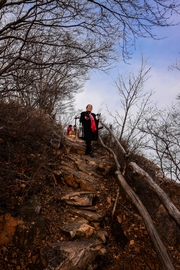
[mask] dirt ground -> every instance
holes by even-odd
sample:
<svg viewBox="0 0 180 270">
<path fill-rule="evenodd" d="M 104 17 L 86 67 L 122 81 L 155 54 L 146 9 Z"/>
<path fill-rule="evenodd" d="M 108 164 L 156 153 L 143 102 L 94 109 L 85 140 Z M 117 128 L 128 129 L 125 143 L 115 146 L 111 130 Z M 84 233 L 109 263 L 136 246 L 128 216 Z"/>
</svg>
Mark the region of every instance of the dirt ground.
<svg viewBox="0 0 180 270">
<path fill-rule="evenodd" d="M 35 245 L 29 250 L 17 247 L 11 242 L 0 247 L 0 269 L 9 270 L 25 270 L 43 269 L 39 256 L 41 248 L 51 243 L 60 241 L 66 239 L 59 225 L 64 222 L 66 207 L 59 199 L 62 193 L 66 191 L 67 187 L 64 183 L 55 184 L 51 173 L 66 156 L 65 151 L 65 145 L 61 144 L 60 151 L 54 151 L 50 143 L 50 138 L 52 131 L 58 133 L 60 127 L 53 124 L 47 124 L 47 119 L 41 116 L 35 116 L 26 112 L 20 112 L 16 106 L 11 110 L 5 104 L 1 112 L 0 127 L 0 216 L 7 212 L 15 217 L 17 215 L 16 211 L 16 207 L 24 203 L 33 193 L 41 197 L 41 215 L 45 219 L 47 232 L 45 237 L 40 245 Z M 108 236 L 106 245 L 107 253 L 105 257 L 97 257 L 94 266 L 96 269 L 101 270 L 161 270 L 162 267 L 146 230 L 143 220 L 123 190 L 120 187 L 119 194 L 119 199 L 113 216 L 113 209 L 117 191 L 119 187 L 116 180 L 113 169 L 106 175 L 100 175 L 100 190 L 99 195 L 95 203 L 98 212 L 104 216 L 101 226 L 108 232 Z M 177 270 L 180 269 L 180 242 L 175 246 L 166 246 L 169 254 Z M 100 159 L 102 155 L 107 154 L 97 143 L 95 159 Z M 67 218 L 71 219 L 71 215 Z M 22 184 L 26 182 L 24 186 Z"/>
</svg>

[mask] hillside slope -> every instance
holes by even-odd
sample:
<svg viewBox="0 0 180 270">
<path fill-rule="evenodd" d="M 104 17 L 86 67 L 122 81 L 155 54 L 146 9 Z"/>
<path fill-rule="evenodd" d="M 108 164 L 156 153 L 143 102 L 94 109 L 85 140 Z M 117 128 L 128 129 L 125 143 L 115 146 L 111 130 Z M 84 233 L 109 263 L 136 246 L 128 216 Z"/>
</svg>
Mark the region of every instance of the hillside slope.
<svg viewBox="0 0 180 270">
<path fill-rule="evenodd" d="M 69 241 L 74 242 L 80 238 L 87 239 L 101 238 L 105 252 L 96 256 L 87 269 L 109 270 L 156 269 L 163 269 L 148 235 L 142 219 L 137 210 L 123 190 L 118 186 L 115 176 L 115 167 L 113 159 L 98 143 L 94 143 L 95 153 L 94 158 L 84 155 L 84 142 L 70 137 L 64 137 L 60 127 L 48 116 L 36 111 L 22 110 L 16 104 L 9 106 L 5 104 L 1 107 L 0 130 L 0 218 L 0 269 L 14 270 L 19 269 L 55 269 L 43 259 L 42 252 L 53 244 L 57 245 L 62 242 Z M 173 263 L 175 269 L 180 269 L 180 236 L 179 227 L 168 215 L 155 193 L 145 183 L 128 172 L 126 179 L 131 188 L 136 192 L 150 214 L 161 238 Z M 159 179 L 155 175 L 153 164 L 145 162 L 142 157 L 134 157 L 136 162 L 147 170 L 171 199 L 178 208 L 180 204 L 180 186 L 172 181 Z M 72 229 L 68 229 L 69 224 L 77 225 L 76 221 L 87 219 L 86 210 L 96 217 L 89 218 L 85 231 Z M 118 201 L 113 215 L 115 199 L 119 189 Z M 74 202 L 68 198 L 69 194 L 73 195 Z M 90 201 L 87 207 L 87 197 Z"/>
</svg>

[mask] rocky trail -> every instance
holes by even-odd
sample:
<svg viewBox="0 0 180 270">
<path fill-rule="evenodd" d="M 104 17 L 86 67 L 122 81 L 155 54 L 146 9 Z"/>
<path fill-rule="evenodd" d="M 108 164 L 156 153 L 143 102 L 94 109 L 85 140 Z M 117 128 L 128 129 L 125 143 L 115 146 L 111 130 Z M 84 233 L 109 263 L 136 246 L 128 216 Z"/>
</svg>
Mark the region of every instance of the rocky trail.
<svg viewBox="0 0 180 270">
<path fill-rule="evenodd" d="M 98 143 L 94 141 L 95 157 L 85 156 L 85 146 L 83 141 L 73 137 L 64 137 L 62 145 L 60 144 L 54 124 L 47 124 L 47 118 L 43 118 L 44 122 L 39 129 L 39 121 L 37 117 L 31 121 L 23 116 L 23 119 L 27 119 L 28 124 L 24 130 L 19 126 L 10 124 L 0 128 L 1 168 L 0 183 L 0 269 L 4 270 L 48 270 L 52 269 L 57 270 L 65 269 L 86 270 L 96 269 L 101 270 L 140 270 L 144 269 L 159 270 L 163 268 L 147 231 L 144 221 L 128 195 L 120 186 L 115 175 L 116 167 L 112 155 Z M 127 169 L 125 176 L 127 183 L 140 199 L 150 215 L 171 259 L 174 269 L 180 269 L 180 234 L 179 225 L 167 212 L 164 206 L 154 190 L 148 186 L 143 177 Z M 169 197 L 177 208 L 180 209 L 180 188 L 179 184 L 163 178 L 154 164 L 139 156 L 133 156 L 132 160 L 149 173 L 156 183 Z M 57 138 L 52 137 L 52 129 Z"/>
<path fill-rule="evenodd" d="M 47 269 L 71 269 L 96 269 L 98 265 L 95 258 L 106 256 L 107 252 L 106 245 L 109 234 L 109 227 L 104 224 L 106 218 L 108 206 L 110 206 L 112 198 L 108 195 L 105 196 L 105 190 L 108 194 L 108 189 L 104 184 L 105 181 L 109 181 L 111 179 L 106 178 L 112 169 L 113 163 L 108 161 L 107 155 L 99 157 L 96 152 L 94 159 L 91 157 L 85 154 L 85 149 L 84 142 L 69 136 L 67 139 L 66 155 L 61 162 L 60 170 L 54 171 L 57 187 L 59 182 L 63 179 L 63 183 L 66 187 L 59 198 L 59 202 L 65 204 L 63 219 L 63 223 L 60 227 L 62 241 L 54 243 L 46 247 L 41 250 L 41 259 Z"/>
</svg>

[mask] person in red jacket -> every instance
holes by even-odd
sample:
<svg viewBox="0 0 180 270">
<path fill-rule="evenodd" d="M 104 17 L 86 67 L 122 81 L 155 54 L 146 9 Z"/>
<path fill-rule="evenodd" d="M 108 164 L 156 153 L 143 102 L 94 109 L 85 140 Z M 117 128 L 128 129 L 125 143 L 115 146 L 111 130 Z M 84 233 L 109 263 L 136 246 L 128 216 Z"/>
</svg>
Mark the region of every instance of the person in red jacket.
<svg viewBox="0 0 180 270">
<path fill-rule="evenodd" d="M 92 112 L 93 106 L 90 104 L 89 103 L 86 107 L 86 111 L 81 112 L 80 119 L 80 121 L 82 124 L 84 132 L 84 139 L 86 142 L 86 155 L 89 155 L 93 157 L 93 152 L 91 144 L 91 141 L 99 139 L 98 138 L 98 124 L 99 120 L 96 119 L 96 115 L 93 113 Z"/>
<path fill-rule="evenodd" d="M 72 125 L 69 125 L 67 129 L 67 135 L 70 135 L 71 131 L 74 131 L 72 129 Z"/>
</svg>

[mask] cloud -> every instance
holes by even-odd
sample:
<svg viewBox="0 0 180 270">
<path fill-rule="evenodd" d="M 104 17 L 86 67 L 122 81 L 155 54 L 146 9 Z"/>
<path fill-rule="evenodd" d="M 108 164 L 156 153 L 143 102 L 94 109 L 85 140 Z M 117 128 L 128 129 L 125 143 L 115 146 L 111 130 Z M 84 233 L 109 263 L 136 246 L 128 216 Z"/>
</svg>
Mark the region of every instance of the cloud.
<svg viewBox="0 0 180 270">
<path fill-rule="evenodd" d="M 90 103 L 91 104 L 93 105 L 93 112 L 97 113 L 101 113 L 103 116 L 107 115 L 107 111 L 106 108 L 108 107 L 109 110 L 113 112 L 118 108 L 118 95 L 116 90 L 112 85 L 112 81 L 111 77 L 106 74 L 99 74 L 94 73 L 91 78 L 91 80 L 86 83 L 84 92 L 80 93 L 76 95 L 76 109 L 77 109 L 85 110 L 86 105 Z"/>
<path fill-rule="evenodd" d="M 165 70 L 167 69 L 154 68 L 152 71 L 150 80 L 148 82 L 151 87 L 151 88 L 155 90 L 153 97 L 154 102 L 156 102 L 159 108 L 166 107 L 170 107 L 172 104 L 177 102 L 176 99 L 177 96 L 180 92 L 180 83 L 179 76 L 178 72 Z"/>
<path fill-rule="evenodd" d="M 144 87 L 145 91 L 154 90 L 154 94 L 152 97 L 154 103 L 157 103 L 158 108 L 170 107 L 173 103 L 177 103 L 176 98 L 180 91 L 180 81 L 179 79 L 180 71 L 176 70 L 169 70 L 168 67 L 173 64 L 179 56 L 180 50 L 179 44 L 180 38 L 179 26 L 174 27 L 164 28 L 159 28 L 159 36 L 165 38 L 160 40 L 146 39 L 139 39 L 132 59 L 131 60 L 131 65 L 128 65 L 122 62 L 117 65 L 117 67 L 111 70 L 108 75 L 104 73 L 92 73 L 90 80 L 86 82 L 84 92 L 77 95 L 76 98 L 76 109 L 84 109 L 89 102 L 93 105 L 93 111 L 98 113 L 101 109 L 102 114 L 107 115 L 106 107 L 114 114 L 116 110 L 120 112 L 121 111 L 120 98 L 113 84 L 113 80 L 116 80 L 118 73 L 123 74 L 132 70 L 137 72 L 141 65 L 141 53 L 146 60 L 147 58 L 147 67 L 152 67 L 150 74 L 149 72 L 150 77 L 146 82 Z"/>
</svg>

